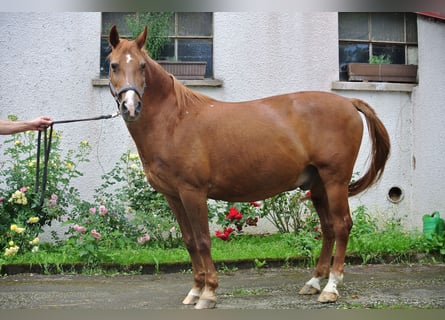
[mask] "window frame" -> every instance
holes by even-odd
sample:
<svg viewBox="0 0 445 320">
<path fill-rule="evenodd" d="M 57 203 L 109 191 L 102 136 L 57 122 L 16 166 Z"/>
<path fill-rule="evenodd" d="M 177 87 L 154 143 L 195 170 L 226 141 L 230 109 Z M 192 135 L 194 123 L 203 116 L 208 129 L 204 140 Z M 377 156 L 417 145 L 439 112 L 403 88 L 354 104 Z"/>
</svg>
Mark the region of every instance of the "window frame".
<svg viewBox="0 0 445 320">
<path fill-rule="evenodd" d="M 172 40 L 174 47 L 174 56 L 167 57 L 161 53 L 161 60 L 177 60 L 179 49 L 179 42 L 182 40 L 208 40 L 211 42 L 210 47 L 210 59 L 206 60 L 208 65 L 208 69 L 206 73 L 206 79 L 214 80 L 213 61 L 214 57 L 213 48 L 214 21 L 213 12 L 174 12 L 174 18 L 173 33 L 168 35 L 168 38 Z M 204 14 L 210 14 L 210 26 L 208 35 L 193 35 L 181 34 L 179 26 L 179 19 L 180 14 L 191 14 L 189 13 Z M 100 43 L 101 51 L 100 55 L 99 76 L 101 78 L 108 78 L 107 59 L 109 48 L 104 50 L 104 44 L 108 42 L 108 30 L 110 26 L 105 25 L 104 18 L 104 14 L 108 14 L 121 15 L 123 19 L 125 15 L 133 14 L 137 12 L 101 12 L 101 30 Z M 119 35 L 125 39 L 129 39 L 133 36 L 124 31 Z M 197 59 L 193 61 L 204 61 Z"/>
<path fill-rule="evenodd" d="M 342 46 L 351 45 L 358 45 L 362 44 L 367 46 L 369 60 L 375 54 L 375 48 L 380 47 L 386 47 L 399 48 L 403 46 L 403 52 L 404 64 L 418 64 L 418 54 L 417 21 L 417 17 L 416 13 L 404 12 L 357 12 L 339 12 L 338 17 L 339 49 L 339 77 L 340 81 L 348 81 L 346 69 L 347 64 L 352 62 L 369 63 L 369 61 L 342 61 Z M 403 14 L 403 41 L 391 40 L 376 40 L 373 31 L 373 20 L 372 22 L 373 15 L 380 14 L 390 14 L 392 13 Z M 367 14 L 367 39 L 343 38 L 341 34 L 341 18 L 342 14 Z M 415 41 L 408 39 L 409 31 L 408 32 L 409 18 L 408 14 L 415 19 Z M 415 52 L 413 60 L 412 50 L 414 49 Z M 393 62 L 390 64 L 398 64 Z"/>
</svg>

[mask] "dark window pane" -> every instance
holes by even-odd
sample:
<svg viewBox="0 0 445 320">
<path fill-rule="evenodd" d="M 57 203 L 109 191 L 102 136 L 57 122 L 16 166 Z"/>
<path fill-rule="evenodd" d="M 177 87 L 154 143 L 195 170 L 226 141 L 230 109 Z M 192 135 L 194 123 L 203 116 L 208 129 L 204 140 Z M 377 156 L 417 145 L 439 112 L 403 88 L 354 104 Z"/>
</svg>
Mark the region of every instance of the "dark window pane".
<svg viewBox="0 0 445 320">
<path fill-rule="evenodd" d="M 369 59 L 369 44 L 355 44 L 341 43 L 339 46 L 339 60 L 340 76 L 340 80 L 343 81 L 347 80 L 347 63 L 353 62 L 368 63 Z"/>
<path fill-rule="evenodd" d="M 367 44 L 340 44 L 340 49 L 339 53 L 340 63 L 358 62 L 367 63 L 369 60 L 369 45 Z"/>
<path fill-rule="evenodd" d="M 417 15 L 415 14 L 407 13 L 406 16 L 406 41 L 408 42 L 417 43 L 418 39 L 417 38 Z"/>
<path fill-rule="evenodd" d="M 122 37 L 126 37 L 131 36 L 131 33 L 128 28 L 125 19 L 126 14 L 130 14 L 132 13 L 112 12 L 103 12 L 102 15 L 102 35 L 108 35 L 108 33 L 112 25 L 116 25 L 118 29 L 119 33 Z"/>
<path fill-rule="evenodd" d="M 404 42 L 404 13 L 371 13 L 371 41 L 389 41 Z"/>
<path fill-rule="evenodd" d="M 174 59 L 175 55 L 175 43 L 174 39 L 171 39 L 163 48 L 160 54 L 159 59 L 160 60 L 170 60 Z"/>
<path fill-rule="evenodd" d="M 405 64 L 405 47 L 402 45 L 398 46 L 390 45 L 385 46 L 379 45 L 373 45 L 372 54 L 377 56 L 384 55 L 391 58 L 391 63 L 396 64 Z"/>
<path fill-rule="evenodd" d="M 210 13 L 201 12 L 195 13 L 190 12 L 186 13 L 178 13 L 178 35 L 183 36 L 212 36 L 212 14 Z"/>
<path fill-rule="evenodd" d="M 212 41 L 209 39 L 189 39 L 185 40 L 178 40 L 178 61 L 207 61 L 206 73 L 205 77 L 211 77 L 213 73 L 213 58 L 212 60 L 213 50 Z"/>
<path fill-rule="evenodd" d="M 339 38 L 347 40 L 369 40 L 368 21 L 368 13 L 339 13 Z"/>
<path fill-rule="evenodd" d="M 108 37 L 106 38 L 102 38 L 101 41 L 101 47 L 100 66 L 100 76 L 103 77 L 108 77 L 109 73 L 109 63 L 108 56 L 111 52 L 111 48 L 108 41 Z"/>
</svg>

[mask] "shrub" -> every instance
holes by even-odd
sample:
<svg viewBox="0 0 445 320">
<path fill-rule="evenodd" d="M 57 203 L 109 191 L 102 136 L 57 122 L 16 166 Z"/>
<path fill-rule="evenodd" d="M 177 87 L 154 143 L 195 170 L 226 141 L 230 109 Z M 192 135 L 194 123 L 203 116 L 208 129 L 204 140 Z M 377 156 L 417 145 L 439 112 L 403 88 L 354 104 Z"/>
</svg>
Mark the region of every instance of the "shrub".
<svg viewBox="0 0 445 320">
<path fill-rule="evenodd" d="M 53 132 L 51 152 L 49 156 L 47 182 L 43 205 L 40 207 L 40 195 L 34 188 L 36 181 L 37 140 L 35 132 L 30 131 L 23 133 L 11 135 L 10 139 L 5 140 L 5 149 L 3 153 L 7 159 L 0 164 L 0 176 L 4 179 L 4 183 L 0 190 L 0 250 L 6 250 L 7 256 L 21 251 L 36 250 L 38 242 L 38 236 L 43 226 L 48 225 L 55 219 L 60 219 L 66 212 L 67 208 L 77 202 L 79 195 L 78 190 L 71 185 L 71 180 L 83 175 L 77 168 L 80 163 L 89 161 L 87 157 L 90 151 L 89 142 L 81 142 L 76 150 L 68 150 L 63 156 L 60 148 L 61 132 Z M 14 121 L 15 117 L 9 117 Z M 43 160 L 43 149 L 41 157 Z"/>
</svg>

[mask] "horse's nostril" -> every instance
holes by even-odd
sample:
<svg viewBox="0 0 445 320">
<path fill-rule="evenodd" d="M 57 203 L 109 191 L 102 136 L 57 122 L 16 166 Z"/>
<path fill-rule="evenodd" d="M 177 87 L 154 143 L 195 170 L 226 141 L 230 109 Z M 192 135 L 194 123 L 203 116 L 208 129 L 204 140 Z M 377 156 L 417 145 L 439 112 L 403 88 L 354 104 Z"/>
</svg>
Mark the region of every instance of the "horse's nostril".
<svg viewBox="0 0 445 320">
<path fill-rule="evenodd" d="M 142 103 L 140 102 L 138 102 L 136 106 L 136 109 L 135 110 L 138 115 L 141 111 L 142 107 Z"/>
<path fill-rule="evenodd" d="M 124 113 L 124 114 L 129 112 L 128 107 L 127 109 L 126 103 L 124 100 L 121 105 L 121 112 Z"/>
</svg>

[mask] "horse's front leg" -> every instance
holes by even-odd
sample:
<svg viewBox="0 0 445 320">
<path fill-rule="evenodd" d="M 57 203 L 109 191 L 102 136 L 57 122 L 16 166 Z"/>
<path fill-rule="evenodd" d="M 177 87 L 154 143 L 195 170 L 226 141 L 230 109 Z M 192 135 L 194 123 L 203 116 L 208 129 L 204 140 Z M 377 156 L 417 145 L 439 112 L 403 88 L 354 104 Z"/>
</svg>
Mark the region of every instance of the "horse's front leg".
<svg viewBox="0 0 445 320">
<path fill-rule="evenodd" d="M 194 277 L 194 285 L 184 300 L 182 304 L 196 304 L 195 308 L 200 309 L 214 308 L 217 301 L 215 291 L 218 286 L 218 282 L 215 268 L 211 256 L 211 244 L 208 220 L 208 213 L 206 199 L 205 195 L 201 196 L 192 192 L 185 192 L 181 194 L 181 199 L 166 197 L 180 225 L 183 239 L 191 258 Z"/>
</svg>

